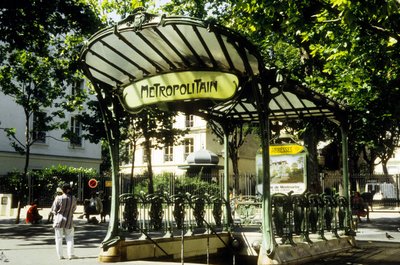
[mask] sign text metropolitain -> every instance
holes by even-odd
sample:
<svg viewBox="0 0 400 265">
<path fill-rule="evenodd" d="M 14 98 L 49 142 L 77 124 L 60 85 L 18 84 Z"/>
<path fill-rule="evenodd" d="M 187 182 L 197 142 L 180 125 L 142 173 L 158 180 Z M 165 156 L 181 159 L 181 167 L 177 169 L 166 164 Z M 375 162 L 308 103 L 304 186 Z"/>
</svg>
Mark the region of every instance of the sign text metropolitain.
<svg viewBox="0 0 400 265">
<path fill-rule="evenodd" d="M 177 94 L 182 95 L 193 95 L 205 93 L 209 93 L 218 92 L 218 81 L 204 81 L 201 79 L 196 79 L 191 83 L 179 84 L 169 85 L 165 85 L 158 83 L 152 85 L 141 85 L 141 91 L 140 96 L 143 100 L 143 98 L 149 98 L 160 97 L 167 98 L 173 96 Z"/>
<path fill-rule="evenodd" d="M 129 111 L 136 112 L 146 105 L 157 104 L 165 102 L 174 102 L 184 100 L 210 99 L 213 100 L 227 100 L 234 96 L 237 90 L 239 81 L 237 76 L 230 73 L 207 71 L 186 71 L 184 72 L 177 72 L 148 77 L 132 83 L 124 88 L 121 99 L 123 106 Z"/>
</svg>

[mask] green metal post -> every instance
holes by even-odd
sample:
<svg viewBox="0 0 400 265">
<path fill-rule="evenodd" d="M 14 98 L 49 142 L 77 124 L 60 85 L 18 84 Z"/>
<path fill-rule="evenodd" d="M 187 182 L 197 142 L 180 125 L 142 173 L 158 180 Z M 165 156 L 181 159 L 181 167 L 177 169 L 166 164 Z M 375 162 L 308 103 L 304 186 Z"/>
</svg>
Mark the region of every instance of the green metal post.
<svg viewBox="0 0 400 265">
<path fill-rule="evenodd" d="M 228 137 L 228 133 L 226 129 L 224 127 L 224 198 L 227 203 L 226 204 L 225 219 L 224 217 L 225 223 L 224 227 L 228 229 L 230 229 L 231 223 L 230 225 L 231 215 L 230 217 L 231 211 L 230 207 L 229 188 L 229 156 L 228 141 L 229 141 Z"/>
<path fill-rule="evenodd" d="M 119 219 L 118 215 L 119 211 L 119 143 L 120 139 L 118 117 L 114 112 L 114 108 L 108 108 L 105 99 L 104 99 L 102 91 L 107 91 L 107 89 L 99 86 L 95 85 L 95 89 L 97 93 L 97 97 L 100 104 L 100 108 L 106 133 L 109 146 L 109 151 L 111 160 L 112 174 L 112 193 L 111 200 L 110 219 L 106 236 L 102 243 L 102 248 L 107 249 L 116 244 L 121 240 L 119 228 Z M 118 98 L 110 95 L 104 95 L 113 99 L 116 104 L 118 102 Z"/>
<path fill-rule="evenodd" d="M 349 185 L 349 178 L 348 157 L 348 128 L 347 124 L 341 124 L 340 129 L 341 127 L 342 147 L 342 159 L 343 181 L 343 188 L 344 196 L 347 200 L 348 201 L 346 217 L 348 227 L 352 228 L 351 204 L 350 200 Z"/>
<path fill-rule="evenodd" d="M 118 162 L 119 164 L 118 154 L 119 148 L 117 143 L 110 143 L 110 151 L 112 170 L 112 195 L 111 200 L 110 219 L 106 236 L 102 244 L 104 248 L 108 248 L 116 243 L 121 240 L 119 233 L 118 223 L 119 216 L 118 218 L 119 202 L 119 169 Z"/>
<path fill-rule="evenodd" d="M 262 185 L 262 207 L 263 211 L 262 232 L 262 245 L 266 252 L 268 256 L 272 255 L 274 252 L 276 243 L 273 232 L 272 217 L 272 200 L 270 192 L 270 171 L 269 138 L 269 120 L 266 114 L 265 117 L 261 117 L 260 120 L 261 140 L 262 146 L 262 166 L 263 170 Z"/>
</svg>

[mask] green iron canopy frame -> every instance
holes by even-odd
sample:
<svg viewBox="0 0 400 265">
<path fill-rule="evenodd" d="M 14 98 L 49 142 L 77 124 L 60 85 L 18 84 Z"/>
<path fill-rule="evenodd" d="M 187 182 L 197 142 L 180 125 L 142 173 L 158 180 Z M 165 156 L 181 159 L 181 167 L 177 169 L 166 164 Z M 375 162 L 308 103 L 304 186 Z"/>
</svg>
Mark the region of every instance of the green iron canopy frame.
<svg viewBox="0 0 400 265">
<path fill-rule="evenodd" d="M 269 194 L 269 135 L 268 120 L 299 119 L 309 117 L 325 117 L 337 123 L 342 123 L 345 109 L 335 102 L 319 94 L 298 85 L 294 85 L 286 81 L 275 72 L 266 68 L 260 53 L 255 45 L 239 34 L 227 28 L 214 23 L 193 18 L 178 16 L 154 15 L 139 11 L 114 25 L 98 32 L 89 39 L 81 53 L 82 68 L 95 87 L 99 98 L 106 101 L 108 97 L 117 97 L 128 112 L 138 112 L 141 108 L 155 104 L 162 109 L 181 111 L 214 120 L 226 127 L 236 122 L 241 123 L 250 122 L 259 124 L 263 149 L 263 247 L 269 255 L 273 253 L 275 245 L 272 230 L 271 215 L 271 200 Z M 119 241 L 115 219 L 106 237 L 106 247 Z M 114 189 L 112 204 L 114 219 L 117 203 L 118 190 Z M 113 170 L 113 182 L 118 183 L 117 171 Z M 225 196 L 228 197 L 228 185 L 226 176 L 225 185 Z M 225 157 L 225 174 L 227 177 L 228 157 Z M 225 155 L 227 152 L 227 132 L 225 138 Z M 347 139 L 346 131 L 343 138 Z"/>
</svg>

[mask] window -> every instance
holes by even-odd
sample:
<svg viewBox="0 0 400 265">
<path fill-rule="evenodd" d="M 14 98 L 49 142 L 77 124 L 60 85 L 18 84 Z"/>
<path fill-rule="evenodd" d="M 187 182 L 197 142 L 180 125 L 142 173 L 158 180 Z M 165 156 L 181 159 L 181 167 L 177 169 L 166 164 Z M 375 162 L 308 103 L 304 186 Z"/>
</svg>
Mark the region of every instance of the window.
<svg viewBox="0 0 400 265">
<path fill-rule="evenodd" d="M 173 146 L 166 146 L 164 149 L 164 162 L 172 162 L 173 160 Z"/>
<path fill-rule="evenodd" d="M 184 156 L 185 161 L 187 157 L 187 156 L 192 153 L 194 152 L 194 142 L 193 138 L 186 138 L 184 141 L 185 149 Z"/>
<path fill-rule="evenodd" d="M 143 149 L 143 155 L 142 159 L 143 163 L 147 163 L 148 162 L 147 155 L 147 151 L 146 153 L 145 149 Z"/>
<path fill-rule="evenodd" d="M 72 87 L 71 91 L 71 95 L 76 96 L 82 95 L 81 94 L 82 92 L 85 84 L 85 80 L 83 79 L 81 79 L 75 83 Z"/>
<path fill-rule="evenodd" d="M 75 118 L 77 117 L 71 117 L 70 129 L 72 134 L 72 136 L 70 140 L 70 145 L 74 147 L 82 147 L 82 136 L 81 123 Z"/>
<path fill-rule="evenodd" d="M 32 140 L 36 143 L 46 143 L 46 133 L 43 129 L 45 128 L 46 113 L 42 112 L 37 112 L 39 113 L 34 113 L 33 117 L 32 128 Z"/>
<path fill-rule="evenodd" d="M 194 119 L 193 115 L 186 115 L 185 118 L 185 126 L 188 128 L 193 127 L 194 123 Z"/>
</svg>

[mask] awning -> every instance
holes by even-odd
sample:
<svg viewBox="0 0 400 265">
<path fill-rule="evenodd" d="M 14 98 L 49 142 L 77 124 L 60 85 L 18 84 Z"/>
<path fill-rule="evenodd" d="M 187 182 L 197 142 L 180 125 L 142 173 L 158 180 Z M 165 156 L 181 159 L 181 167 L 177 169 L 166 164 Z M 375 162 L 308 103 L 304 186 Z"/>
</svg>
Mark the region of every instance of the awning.
<svg viewBox="0 0 400 265">
<path fill-rule="evenodd" d="M 260 94 L 270 119 L 274 120 L 313 117 L 325 117 L 337 121 L 344 109 L 337 103 L 304 87 L 276 82 L 277 76 L 266 69 L 257 47 L 236 32 L 208 21 L 178 16 L 153 15 L 143 12 L 139 12 L 128 17 L 115 25 L 100 31 L 91 38 L 81 52 L 81 58 L 86 75 L 95 83 L 118 94 L 122 101 L 126 98 L 125 88 L 158 76 L 162 77 L 169 73 L 183 73 L 194 72 L 198 73 L 196 80 L 207 80 L 207 73 L 223 73 L 235 75 L 238 81 L 234 94 L 224 99 L 218 98 L 184 98 L 177 100 L 168 100 L 157 103 L 161 108 L 189 113 L 217 120 L 235 120 L 245 122 L 257 122 L 259 113 L 254 94 L 255 89 Z M 166 89 L 155 90 L 151 92 L 166 97 Z"/>
</svg>

